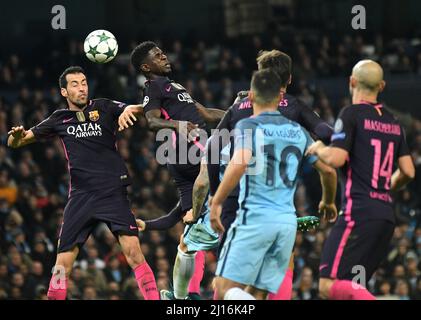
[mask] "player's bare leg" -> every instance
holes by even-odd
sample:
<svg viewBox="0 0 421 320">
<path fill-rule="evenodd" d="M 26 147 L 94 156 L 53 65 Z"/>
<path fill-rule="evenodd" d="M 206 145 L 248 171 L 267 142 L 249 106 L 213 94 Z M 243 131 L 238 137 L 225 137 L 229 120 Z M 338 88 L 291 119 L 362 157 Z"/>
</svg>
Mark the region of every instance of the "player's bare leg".
<svg viewBox="0 0 421 320">
<path fill-rule="evenodd" d="M 119 242 L 122 248 L 123 253 L 126 258 L 128 263 L 133 270 L 140 290 L 145 300 L 159 300 L 159 296 L 156 283 L 155 277 L 150 267 L 146 261 L 141 249 L 139 240 L 137 236 L 119 235 Z"/>
<path fill-rule="evenodd" d="M 67 280 L 70 275 L 75 261 L 79 252 L 79 249 L 76 245 L 71 251 L 63 252 L 57 254 L 56 262 L 53 269 L 53 273 L 52 277 L 50 281 L 49 288 L 47 295 L 49 300 L 65 300 L 67 293 Z"/>
<path fill-rule="evenodd" d="M 338 279 L 334 280 L 326 278 L 320 278 L 319 283 L 319 289 L 320 295 L 323 299 L 338 300 L 375 300 L 375 297 L 365 288 L 357 283 L 347 280 L 340 280 Z"/>
<path fill-rule="evenodd" d="M 268 296 L 268 292 L 264 290 L 259 289 L 252 286 L 247 286 L 245 289 L 245 291 L 251 294 L 257 300 L 266 300 Z"/>
<path fill-rule="evenodd" d="M 245 291 L 246 286 L 240 283 L 238 283 L 222 277 L 215 277 L 215 283 L 216 291 L 218 296 L 218 300 L 255 300 L 254 296 Z"/>
</svg>

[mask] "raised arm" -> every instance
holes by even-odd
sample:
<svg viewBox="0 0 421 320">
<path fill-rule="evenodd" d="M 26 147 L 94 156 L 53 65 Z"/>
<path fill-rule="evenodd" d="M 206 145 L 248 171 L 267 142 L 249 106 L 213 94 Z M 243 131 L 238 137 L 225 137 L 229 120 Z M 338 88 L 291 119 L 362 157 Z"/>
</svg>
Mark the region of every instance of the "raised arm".
<svg viewBox="0 0 421 320">
<path fill-rule="evenodd" d="M 12 127 L 12 129 L 7 133 L 9 134 L 8 141 L 8 146 L 12 148 L 19 148 L 24 146 L 35 142 L 36 140 L 32 130 L 25 130 L 23 126 L 19 126 L 17 127 Z"/>
<path fill-rule="evenodd" d="M 137 104 L 139 105 L 129 105 L 125 108 L 123 112 L 119 117 L 118 119 L 119 131 L 123 131 L 123 130 L 128 128 L 131 126 L 133 126 L 139 116 L 143 116 L 144 112 L 143 105 L 141 104 Z"/>
<path fill-rule="evenodd" d="M 199 113 L 207 123 L 214 123 L 220 121 L 224 116 L 226 112 L 222 110 L 213 108 L 207 108 L 198 102 L 195 102 L 196 107 Z"/>
</svg>

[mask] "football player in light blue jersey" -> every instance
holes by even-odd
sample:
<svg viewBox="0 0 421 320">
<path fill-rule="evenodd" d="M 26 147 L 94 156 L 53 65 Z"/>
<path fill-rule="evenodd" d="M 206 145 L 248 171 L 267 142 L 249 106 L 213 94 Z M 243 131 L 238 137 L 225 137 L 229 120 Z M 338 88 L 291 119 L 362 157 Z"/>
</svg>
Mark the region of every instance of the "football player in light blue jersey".
<svg viewBox="0 0 421 320">
<path fill-rule="evenodd" d="M 297 227 L 295 207 L 293 202 L 297 181 L 297 177 L 307 148 L 313 141 L 308 133 L 296 123 L 284 118 L 277 108 L 282 97 L 280 76 L 268 69 L 255 72 L 252 81 L 249 96 L 254 108 L 254 117 L 241 120 L 236 127 L 234 154 L 225 172 L 224 177 L 212 201 L 210 219 L 212 228 L 219 233 L 224 231 L 220 218 L 223 202 L 240 181 L 240 208 L 236 219 L 228 231 L 227 239 L 220 254 L 217 267 L 215 284 L 219 299 L 234 300 L 266 299 L 268 292 L 276 293 L 286 272 L 295 240 Z M 327 174 L 326 166 L 315 157 L 306 159 L 320 172 L 323 191 L 322 203 L 333 207 L 336 191 L 336 174 Z M 336 219 L 336 210 L 329 210 L 328 219 L 332 221 Z"/>
</svg>

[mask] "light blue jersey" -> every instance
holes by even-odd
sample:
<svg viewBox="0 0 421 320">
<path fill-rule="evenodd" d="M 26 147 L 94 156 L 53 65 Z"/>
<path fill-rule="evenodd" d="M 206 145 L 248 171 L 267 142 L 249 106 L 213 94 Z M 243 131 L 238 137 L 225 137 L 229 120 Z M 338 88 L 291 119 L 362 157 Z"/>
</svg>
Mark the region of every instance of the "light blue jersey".
<svg viewBox="0 0 421 320">
<path fill-rule="evenodd" d="M 297 180 L 306 149 L 313 141 L 307 131 L 298 124 L 282 116 L 280 112 L 264 112 L 256 117 L 241 120 L 236 126 L 235 141 L 235 150 L 242 149 L 251 149 L 254 160 L 250 164 L 246 174 L 242 177 L 240 184 L 240 195 L 239 199 L 241 223 L 247 224 L 249 219 L 262 222 L 266 221 L 269 223 L 274 220 L 281 222 L 296 224 L 296 212 L 294 204 L 294 196 L 297 184 Z M 309 157 L 308 161 L 312 164 L 317 161 L 317 157 Z"/>
<path fill-rule="evenodd" d="M 265 112 L 256 117 L 242 120 L 236 126 L 234 150 L 247 149 L 252 150 L 253 158 L 240 182 L 239 210 L 236 219 L 229 229 L 226 241 L 221 251 L 218 261 L 216 275 L 236 282 L 270 292 L 276 293 L 286 273 L 296 236 L 296 215 L 293 201 L 297 183 L 298 172 L 303 160 L 306 149 L 313 141 L 307 132 L 296 123 L 285 118 L 278 112 Z M 309 163 L 313 163 L 318 159 L 312 156 Z"/>
</svg>

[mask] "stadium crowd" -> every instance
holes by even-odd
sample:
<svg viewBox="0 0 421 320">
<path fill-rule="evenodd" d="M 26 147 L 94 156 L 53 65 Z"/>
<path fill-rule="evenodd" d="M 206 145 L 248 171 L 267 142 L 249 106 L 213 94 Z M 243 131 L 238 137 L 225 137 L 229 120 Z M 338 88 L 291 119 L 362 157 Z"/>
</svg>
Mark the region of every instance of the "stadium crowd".
<svg viewBox="0 0 421 320">
<path fill-rule="evenodd" d="M 70 40 L 67 54 L 52 49 L 50 56 L 37 59 L 18 54 L 0 55 L 0 299 L 45 299 L 52 268 L 55 260 L 56 242 L 68 193 L 68 179 L 66 159 L 59 140 L 36 144 L 17 150 L 7 148 L 7 131 L 14 125 L 24 125 L 27 129 L 40 122 L 58 107 L 64 105 L 57 84 L 58 76 L 67 65 L 80 65 L 86 68 L 92 97 L 104 97 L 132 102 L 141 101 L 140 93 L 144 79 L 136 74 L 128 62 L 127 55 L 121 54 L 113 64 L 103 67 L 92 64 L 84 57 L 82 43 Z M 294 60 L 294 93 L 331 125 L 341 108 L 351 102 L 346 96 L 336 106 L 323 91 L 307 83 L 322 77 L 348 76 L 352 66 L 359 59 L 368 57 L 380 60 L 388 73 L 421 73 L 421 42 L 402 40 L 385 41 L 379 36 L 371 43 L 365 43 L 361 37 L 346 36 L 335 41 L 325 36 L 308 39 L 297 37 L 290 41 L 275 36 L 264 39 L 256 36 L 241 44 L 211 44 L 200 41 L 192 46 L 185 46 L 180 40 L 163 44 L 174 67 L 174 78 L 185 86 L 195 99 L 209 107 L 229 108 L 238 91 L 247 88 L 251 72 L 255 69 L 255 57 L 259 50 L 271 48 L 280 49 L 290 53 Z M 387 258 L 367 286 L 380 299 L 421 299 L 421 205 L 420 201 L 421 181 L 419 176 L 409 187 L 395 196 L 395 204 L 398 223 Z M 82 250 L 68 284 L 68 299 L 139 299 L 137 284 L 114 237 L 104 224 L 95 230 Z M 156 162 L 155 153 L 157 146 L 154 133 L 148 130 L 145 119 L 140 118 L 136 126 L 119 134 L 118 149 L 125 160 L 133 180 L 130 193 L 134 215 L 145 219 L 156 218 L 168 212 L 178 200 L 176 189 L 166 168 Z M 320 253 L 330 227 L 322 224 L 317 230 L 298 234 L 295 249 L 294 291 L 292 299 L 318 299 L 317 283 Z M 183 225 L 180 223 L 166 232 L 148 231 L 140 234 L 142 249 L 155 274 L 159 290 L 171 287 L 171 270 Z M 305 167 L 296 196 L 297 211 L 299 215 L 314 214 L 320 192 L 318 179 L 309 168 Z M 405 126 L 417 170 L 421 170 L 421 121 L 406 117 Z M 203 298 L 212 298 L 211 280 L 216 267 L 215 254 L 209 251 L 206 257 L 206 271 L 202 286 Z"/>
</svg>

